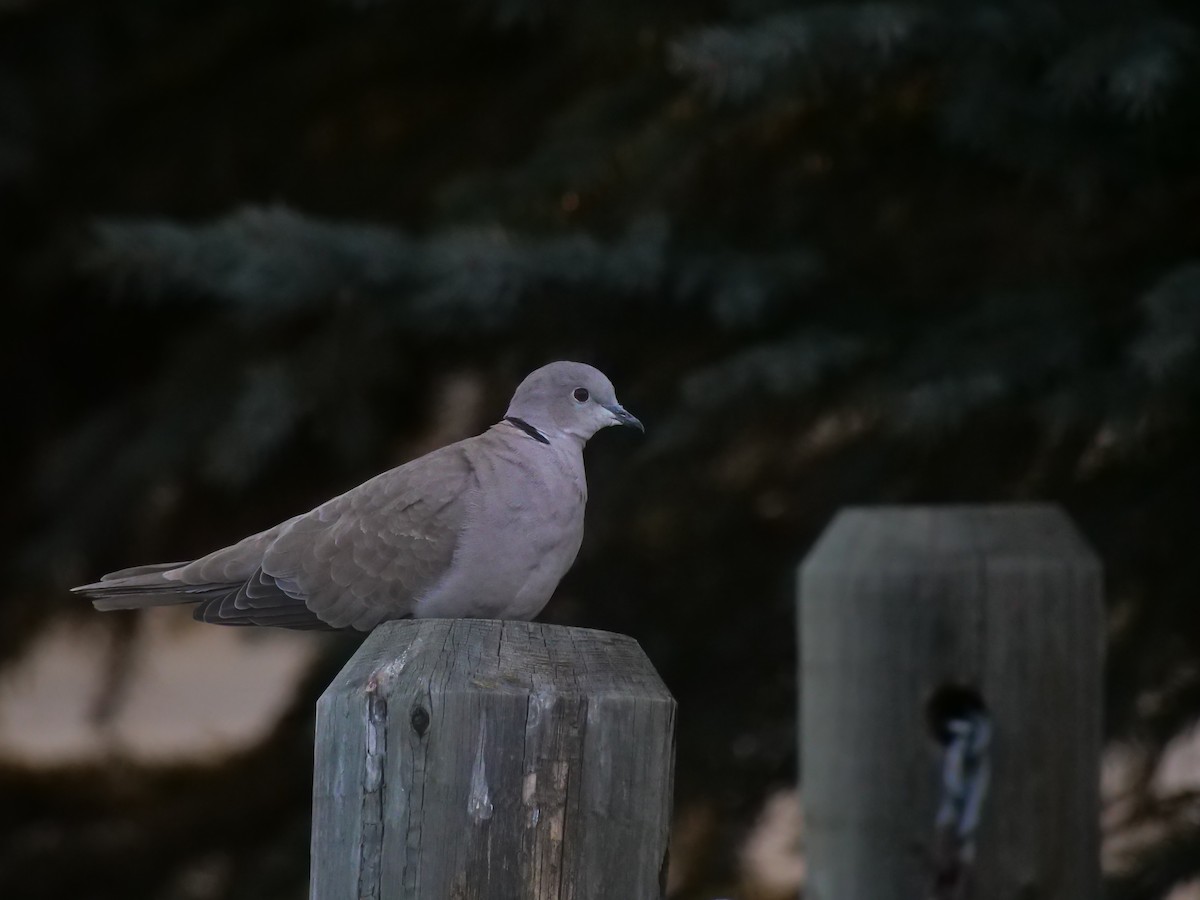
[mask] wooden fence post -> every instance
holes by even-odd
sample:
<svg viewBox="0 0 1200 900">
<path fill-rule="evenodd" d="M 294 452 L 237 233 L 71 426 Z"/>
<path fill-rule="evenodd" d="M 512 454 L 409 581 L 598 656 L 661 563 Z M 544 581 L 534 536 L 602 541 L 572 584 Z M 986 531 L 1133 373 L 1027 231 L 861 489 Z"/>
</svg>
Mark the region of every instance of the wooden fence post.
<svg viewBox="0 0 1200 900">
<path fill-rule="evenodd" d="M 484 620 L 421 620 L 384 623 L 370 635 L 317 703 L 311 900 L 555 900 L 601 898 L 648 900 L 661 897 L 672 794 L 675 703 L 637 643 L 629 637 L 591 630 Z"/>
<path fill-rule="evenodd" d="M 950 897 L 983 900 L 1090 900 L 1099 896 L 1098 810 L 1103 622 L 1101 568 L 1093 553 L 1057 506 L 1017 506 L 848 509 L 837 516 L 802 565 L 799 602 L 802 788 L 806 813 L 807 900 L 909 900 Z M 983 797 L 976 834 L 953 832 Z M 937 741 L 928 719 L 937 719 Z"/>
</svg>

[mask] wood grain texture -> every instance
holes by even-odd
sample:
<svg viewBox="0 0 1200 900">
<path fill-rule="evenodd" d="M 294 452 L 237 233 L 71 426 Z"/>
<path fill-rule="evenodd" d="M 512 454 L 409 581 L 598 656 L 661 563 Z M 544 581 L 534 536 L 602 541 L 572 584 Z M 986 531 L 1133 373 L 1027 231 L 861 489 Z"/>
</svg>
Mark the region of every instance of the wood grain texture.
<svg viewBox="0 0 1200 900">
<path fill-rule="evenodd" d="M 928 897 L 940 751 L 925 723 L 926 704 L 937 689 L 948 684 L 976 689 L 987 705 L 994 725 L 991 783 L 978 836 L 978 855 L 969 895 L 974 900 L 1081 900 L 1099 896 L 1098 811 L 1103 623 L 1101 566 L 1062 511 L 1050 506 L 1023 506 L 847 509 L 838 515 L 801 566 L 799 596 L 801 769 L 806 812 L 809 900 L 907 900 Z"/>
<path fill-rule="evenodd" d="M 660 897 L 666 857 L 673 774 L 675 703 L 635 640 L 621 635 L 521 622 L 461 619 L 390 622 L 377 627 L 318 702 L 311 882 L 312 900 L 342 900 L 352 897 L 386 900 L 640 900 Z"/>
</svg>

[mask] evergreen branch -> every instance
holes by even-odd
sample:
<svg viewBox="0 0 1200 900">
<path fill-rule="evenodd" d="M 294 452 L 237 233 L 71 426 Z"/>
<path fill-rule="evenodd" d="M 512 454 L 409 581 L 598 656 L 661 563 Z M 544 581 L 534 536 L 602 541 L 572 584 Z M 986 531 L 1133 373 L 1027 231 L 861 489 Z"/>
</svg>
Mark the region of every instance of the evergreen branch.
<svg viewBox="0 0 1200 900">
<path fill-rule="evenodd" d="M 708 410 L 738 402 L 754 396 L 795 397 L 818 387 L 826 378 L 849 369 L 862 362 L 870 352 L 870 342 L 859 336 L 806 330 L 798 334 L 779 341 L 759 345 L 693 373 L 682 383 L 681 394 L 685 404 L 695 410 Z"/>
<path fill-rule="evenodd" d="M 212 223 L 189 227 L 168 222 L 102 221 L 96 228 L 97 241 L 86 263 L 86 274 L 125 298 L 154 302 L 183 298 L 211 301 L 261 316 L 280 316 L 341 300 L 368 299 L 392 307 L 397 326 L 420 333 L 487 333 L 514 323 L 527 301 L 550 296 L 601 302 L 654 300 L 698 309 L 725 327 L 760 322 L 780 299 L 809 287 L 821 268 L 810 250 L 738 256 L 684 251 L 672 246 L 667 221 L 658 215 L 634 219 L 623 236 L 606 242 L 581 232 L 549 237 L 526 237 L 500 228 L 446 230 L 420 241 L 385 228 L 326 223 L 281 207 L 247 209 Z"/>
<path fill-rule="evenodd" d="M 418 246 L 394 232 L 378 227 L 324 223 L 279 206 L 246 209 L 210 224 L 189 227 L 165 220 L 100 220 L 94 227 L 95 243 L 83 264 L 84 271 L 110 283 L 117 293 L 152 302 L 181 297 L 214 299 L 240 307 L 295 308 L 316 304 L 339 292 L 355 293 L 395 286 L 421 265 Z"/>
<path fill-rule="evenodd" d="M 1123 25 L 1088 35 L 1060 56 L 1047 73 L 1046 80 L 1053 97 L 1067 109 L 1095 107 L 1134 120 L 1162 111 L 1166 106 L 1168 94 L 1181 80 L 1190 57 L 1195 55 L 1196 39 L 1194 29 L 1176 19 L 1153 18 L 1132 29 Z"/>
<path fill-rule="evenodd" d="M 847 67 L 859 71 L 878 69 L 897 62 L 935 20 L 929 11 L 911 4 L 877 2 L 856 4 L 829 3 L 771 16 L 741 28 L 709 27 L 683 36 L 670 45 L 670 67 L 678 74 L 691 78 L 705 93 L 718 100 L 744 101 L 760 93 L 775 74 L 792 72 L 797 67 L 807 67 L 810 78 Z"/>
<path fill-rule="evenodd" d="M 1200 263 L 1189 263 L 1173 270 L 1158 282 L 1141 300 L 1144 319 L 1143 329 L 1133 341 L 1130 351 L 1131 365 L 1154 384 L 1172 380 L 1194 368 L 1200 324 Z"/>
</svg>

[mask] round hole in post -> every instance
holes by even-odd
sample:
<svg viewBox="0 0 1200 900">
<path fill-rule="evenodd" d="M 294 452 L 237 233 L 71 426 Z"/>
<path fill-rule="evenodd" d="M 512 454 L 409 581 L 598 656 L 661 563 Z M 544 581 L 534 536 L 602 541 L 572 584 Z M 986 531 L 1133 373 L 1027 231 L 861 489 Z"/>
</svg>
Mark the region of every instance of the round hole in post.
<svg viewBox="0 0 1200 900">
<path fill-rule="evenodd" d="M 987 713 L 987 706 L 978 690 L 969 686 L 958 684 L 944 684 L 935 690 L 926 703 L 926 721 L 931 737 L 942 746 L 948 745 L 953 736 L 951 723 L 982 713 Z"/>
<path fill-rule="evenodd" d="M 1022 504 L 997 506 L 881 507 L 842 510 L 807 556 L 800 572 L 798 623 L 800 758 L 806 821 L 806 892 L 837 900 L 907 900 L 930 897 L 933 875 L 942 897 L 964 886 L 973 900 L 1014 900 L 1031 874 L 1057 897 L 1100 896 L 1098 784 L 1101 741 L 1103 617 L 1101 564 L 1061 510 L 1048 505 Z M 940 686 L 970 687 L 988 709 L 956 718 L 952 714 L 970 695 Z M 932 738 L 950 731 L 944 745 Z"/>
</svg>

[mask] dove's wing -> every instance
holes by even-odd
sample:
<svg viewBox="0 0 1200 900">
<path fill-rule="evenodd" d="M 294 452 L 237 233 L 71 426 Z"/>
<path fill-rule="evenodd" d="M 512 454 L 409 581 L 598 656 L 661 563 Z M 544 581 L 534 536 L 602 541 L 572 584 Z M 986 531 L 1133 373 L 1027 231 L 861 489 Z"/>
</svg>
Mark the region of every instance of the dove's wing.
<svg viewBox="0 0 1200 900">
<path fill-rule="evenodd" d="M 466 517 L 469 493 L 476 487 L 474 470 L 465 449 L 457 443 L 382 474 L 289 522 L 183 567 L 178 577 L 195 590 L 227 585 L 234 589 L 206 597 L 195 613 L 199 620 L 220 623 L 370 629 L 380 621 L 410 616 L 417 599 L 443 578 L 450 567 Z"/>
<path fill-rule="evenodd" d="M 478 480 L 467 449 L 474 438 L 438 450 L 378 476 L 304 514 L 192 562 L 141 566 L 112 573 L 98 582 L 73 589 L 91 597 L 101 610 L 196 602 L 195 617 L 202 621 L 233 625 L 268 625 L 302 629 L 354 627 L 366 631 L 382 620 L 408 617 L 421 596 L 436 586 L 450 570 Z"/>
</svg>

